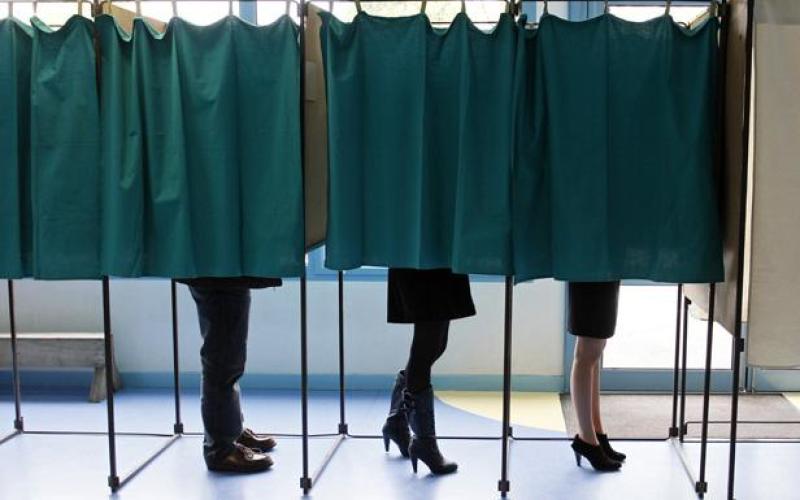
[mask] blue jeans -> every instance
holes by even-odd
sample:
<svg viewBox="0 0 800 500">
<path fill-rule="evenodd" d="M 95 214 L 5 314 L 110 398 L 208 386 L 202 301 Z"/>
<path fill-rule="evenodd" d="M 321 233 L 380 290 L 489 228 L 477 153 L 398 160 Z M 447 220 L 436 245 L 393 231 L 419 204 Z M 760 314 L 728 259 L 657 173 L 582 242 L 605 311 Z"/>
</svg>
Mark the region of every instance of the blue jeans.
<svg viewBox="0 0 800 500">
<path fill-rule="evenodd" d="M 207 464 L 223 458 L 233 450 L 235 441 L 243 432 L 243 416 L 241 412 L 238 381 L 243 374 L 245 369 L 250 303 L 250 289 L 243 287 L 228 287 L 214 288 L 190 286 L 190 290 L 196 304 L 203 343 L 201 350 L 202 372 L 202 391 L 201 410 L 204 427 L 204 454 Z"/>
</svg>

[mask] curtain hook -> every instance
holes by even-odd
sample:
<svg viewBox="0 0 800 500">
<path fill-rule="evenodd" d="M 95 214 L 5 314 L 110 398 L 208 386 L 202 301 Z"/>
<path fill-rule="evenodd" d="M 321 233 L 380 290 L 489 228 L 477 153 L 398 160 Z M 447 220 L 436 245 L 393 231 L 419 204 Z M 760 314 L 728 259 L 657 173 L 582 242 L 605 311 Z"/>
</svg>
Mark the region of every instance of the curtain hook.
<svg viewBox="0 0 800 500">
<path fill-rule="evenodd" d="M 604 14 L 608 14 L 609 12 L 609 0 L 605 0 L 604 5 Z"/>
<path fill-rule="evenodd" d="M 38 2 L 37 0 L 33 0 L 32 5 L 33 11 L 33 15 L 36 16 L 37 14 L 38 6 Z"/>
<path fill-rule="evenodd" d="M 423 15 L 426 11 L 427 0 L 422 0 L 421 5 L 421 13 L 423 13 Z M 462 1 L 463 3 L 463 0 Z"/>
<path fill-rule="evenodd" d="M 462 13 L 466 14 L 466 0 L 461 0 L 461 13 Z"/>
<path fill-rule="evenodd" d="M 8 11 L 9 17 L 13 17 L 13 10 L 14 4 L 13 0 L 9 0 L 8 3 Z"/>
<path fill-rule="evenodd" d="M 172 8 L 172 15 L 173 17 L 177 17 L 178 15 L 177 2 L 176 0 L 172 0 L 171 2 Z"/>
<path fill-rule="evenodd" d="M 666 0 L 666 4 L 665 15 L 668 16 L 670 15 L 671 4 L 671 0 Z"/>
<path fill-rule="evenodd" d="M 233 4 L 233 0 L 228 0 L 228 4 L 229 8 L 228 13 L 229 16 L 233 16 L 234 14 Z"/>
<path fill-rule="evenodd" d="M 290 0 L 286 0 L 286 6 L 285 15 L 290 15 L 291 11 L 291 5 L 292 1 Z"/>
<path fill-rule="evenodd" d="M 354 0 L 358 14 L 362 12 L 362 8 L 360 0 Z"/>
<path fill-rule="evenodd" d="M 547 14 L 549 13 L 548 8 L 548 0 L 544 0 L 544 3 L 543 14 Z"/>
</svg>

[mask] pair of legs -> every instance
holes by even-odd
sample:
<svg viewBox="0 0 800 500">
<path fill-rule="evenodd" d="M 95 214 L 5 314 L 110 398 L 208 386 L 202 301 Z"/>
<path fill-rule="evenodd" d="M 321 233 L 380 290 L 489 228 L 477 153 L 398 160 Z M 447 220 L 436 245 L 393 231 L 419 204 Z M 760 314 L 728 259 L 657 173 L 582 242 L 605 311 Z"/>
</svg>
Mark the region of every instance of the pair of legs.
<svg viewBox="0 0 800 500">
<path fill-rule="evenodd" d="M 203 448 L 206 465 L 213 470 L 250 472 L 268 469 L 273 463 L 268 456 L 261 453 L 275 446 L 274 439 L 267 436 L 259 436 L 244 428 L 240 400 L 239 381 L 245 370 L 250 305 L 251 301 L 250 288 L 243 286 L 189 286 L 196 304 L 203 343 L 201 350 L 202 384 L 201 411 L 204 427 L 204 439 Z"/>
<path fill-rule="evenodd" d="M 602 355 L 608 339 L 613 336 L 616 324 L 619 289 L 619 281 L 613 282 L 570 282 L 568 290 L 569 294 L 569 331 L 577 337 L 571 375 L 571 397 L 579 428 L 578 434 L 572 445 L 579 466 L 581 456 L 589 459 L 595 469 L 605 471 L 618 470 L 626 456 L 612 449 L 605 433 L 600 408 L 600 367 Z"/>
<path fill-rule="evenodd" d="M 571 396 L 579 427 L 579 436 L 583 441 L 596 446 L 598 445 L 597 434 L 605 434 L 600 411 L 599 383 L 600 375 L 600 362 L 607 340 L 584 337 L 578 337 L 575 347 L 571 376 Z"/>
<path fill-rule="evenodd" d="M 389 451 L 389 443 L 394 441 L 404 456 L 411 458 L 413 470 L 417 471 L 417 460 L 422 460 L 434 474 L 444 474 L 453 472 L 458 468 L 455 463 L 447 461 L 440 453 L 436 440 L 433 391 L 431 384 L 432 366 L 446 350 L 450 320 L 475 314 L 467 276 L 454 274 L 449 269 L 420 270 L 403 269 L 390 269 L 388 285 L 388 321 L 394 323 L 410 323 L 414 325 L 412 342 L 405 368 L 398 373 L 392 393 L 389 414 L 382 430 L 385 449 Z M 414 432 L 412 438 L 408 428 Z"/>
</svg>

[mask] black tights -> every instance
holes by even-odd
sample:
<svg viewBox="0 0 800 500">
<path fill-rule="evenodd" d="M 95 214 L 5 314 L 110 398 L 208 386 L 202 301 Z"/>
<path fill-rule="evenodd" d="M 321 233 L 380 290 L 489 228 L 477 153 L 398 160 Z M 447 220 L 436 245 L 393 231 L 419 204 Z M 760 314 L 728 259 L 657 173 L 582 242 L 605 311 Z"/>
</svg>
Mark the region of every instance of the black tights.
<svg viewBox="0 0 800 500">
<path fill-rule="evenodd" d="M 443 354 L 447 346 L 449 325 L 450 321 L 439 321 L 437 322 L 419 322 L 414 324 L 414 333 L 408 361 L 405 369 L 407 390 L 413 393 L 424 390 L 431 385 L 431 367 Z"/>
</svg>

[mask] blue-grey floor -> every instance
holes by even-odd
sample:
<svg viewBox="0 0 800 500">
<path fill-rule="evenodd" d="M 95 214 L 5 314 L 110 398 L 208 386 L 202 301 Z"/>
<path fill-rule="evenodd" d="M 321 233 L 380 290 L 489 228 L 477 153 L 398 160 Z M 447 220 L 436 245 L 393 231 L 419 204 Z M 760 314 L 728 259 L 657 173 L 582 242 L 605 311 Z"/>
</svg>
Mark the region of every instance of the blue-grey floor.
<svg viewBox="0 0 800 500">
<path fill-rule="evenodd" d="M 243 477 L 208 473 L 200 455 L 201 437 L 184 436 L 113 497 L 105 486 L 108 467 L 106 436 L 57 436 L 25 434 L 0 445 L 0 500 L 52 499 L 213 499 L 228 500 L 300 498 L 301 454 L 300 439 L 282 438 L 274 454 L 276 467 L 268 473 Z M 413 475 L 408 461 L 401 459 L 395 449 L 386 455 L 379 440 L 347 438 L 309 496 L 314 499 L 401 499 L 462 500 L 499 498 L 496 489 L 500 471 L 500 441 L 442 440 L 443 451 L 461 464 L 457 475 L 433 478 L 421 464 L 421 474 Z M 567 441 L 514 441 L 511 445 L 510 465 L 511 499 L 687 499 L 696 498 L 676 453 L 669 442 L 623 442 L 618 444 L 630 457 L 622 473 L 601 475 L 577 468 Z M 794 474 L 800 464 L 800 444 L 740 444 L 737 489 L 737 499 L 800 499 Z M 55 396 L 27 394 L 23 408 L 27 429 L 105 430 L 105 405 L 85 403 L 82 394 Z M 170 432 L 174 409 L 169 391 L 124 391 L 117 396 L 118 431 Z M 291 391 L 249 391 L 244 399 L 248 425 L 256 429 L 290 433 L 299 431 L 300 414 L 298 394 Z M 348 421 L 352 433 L 377 433 L 384 416 L 387 394 L 361 391 L 348 394 Z M 441 434 L 495 435 L 500 431 L 496 422 L 440 404 L 437 408 L 439 428 Z M 333 432 L 338 419 L 338 394 L 321 391 L 310 396 L 310 432 Z M 118 437 L 119 473 L 124 473 L 163 443 L 163 438 Z M 728 445 L 711 444 L 709 459 L 710 499 L 725 498 Z M 200 430 L 198 394 L 189 392 L 184 394 L 183 419 L 189 432 Z M 318 465 L 333 441 L 330 437 L 310 439 L 310 469 Z M 8 398 L 0 399 L 0 435 L 9 430 L 14 408 Z M 697 445 L 687 445 L 687 452 L 696 468 Z M 515 428 L 517 434 L 552 435 L 535 430 Z"/>
</svg>

